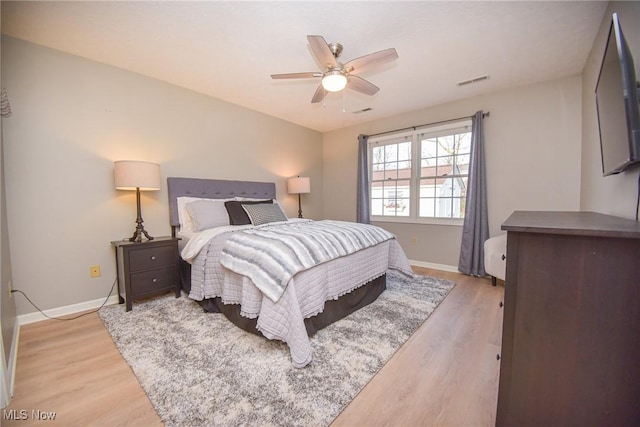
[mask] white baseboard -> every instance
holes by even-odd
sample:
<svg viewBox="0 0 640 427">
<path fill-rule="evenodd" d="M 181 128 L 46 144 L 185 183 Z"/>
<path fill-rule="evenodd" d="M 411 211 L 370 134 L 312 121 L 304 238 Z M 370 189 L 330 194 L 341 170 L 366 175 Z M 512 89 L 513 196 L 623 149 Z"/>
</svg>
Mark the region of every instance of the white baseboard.
<svg viewBox="0 0 640 427">
<path fill-rule="evenodd" d="M 16 372 L 18 346 L 20 325 L 16 317 L 14 325 L 11 346 L 9 350 L 8 359 L 5 359 L 4 343 L 0 341 L 1 358 L 2 365 L 0 368 L 2 372 L 1 384 L 2 390 L 1 389 L 0 407 L 4 408 L 9 405 L 13 394 Z"/>
<path fill-rule="evenodd" d="M 0 340 L 0 362 L 2 363 L 0 366 L 0 408 L 4 408 L 9 405 L 11 398 L 11 393 L 9 389 L 9 383 L 10 379 L 8 378 L 7 371 L 5 364 L 4 350 L 3 346 L 3 342 L 4 341 Z"/>
<path fill-rule="evenodd" d="M 456 266 L 447 265 L 421 261 L 409 260 L 409 263 L 414 266 L 434 269 L 443 271 L 459 273 L 458 267 Z"/>
<path fill-rule="evenodd" d="M 93 300 L 47 310 L 43 311 L 47 316 L 54 317 L 59 317 L 99 308 L 104 303 L 104 298 Z M 24 325 L 37 322 L 48 319 L 41 312 L 33 312 L 17 316 L 20 325 Z M 105 305 L 117 304 L 119 301 L 118 295 L 111 295 L 108 299 Z"/>
</svg>

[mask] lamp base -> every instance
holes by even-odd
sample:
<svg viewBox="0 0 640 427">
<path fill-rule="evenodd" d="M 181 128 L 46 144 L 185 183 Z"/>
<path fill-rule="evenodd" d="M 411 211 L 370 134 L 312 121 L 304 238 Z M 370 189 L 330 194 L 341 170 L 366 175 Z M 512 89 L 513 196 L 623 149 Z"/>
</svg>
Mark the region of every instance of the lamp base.
<svg viewBox="0 0 640 427">
<path fill-rule="evenodd" d="M 143 220 L 141 214 L 140 192 L 139 188 L 136 188 L 137 217 L 136 222 L 137 225 L 133 235 L 128 241 L 135 242 L 142 242 L 142 234 L 149 240 L 155 239 L 149 235 L 143 226 Z"/>
<path fill-rule="evenodd" d="M 140 221 L 137 226 L 131 238 L 129 238 L 129 241 L 134 242 L 141 242 L 142 240 L 142 235 L 143 235 L 149 240 L 153 240 L 154 238 L 153 236 L 152 238 L 144 228 L 142 224 L 142 221 Z"/>
<path fill-rule="evenodd" d="M 303 218 L 301 206 L 301 200 L 300 193 L 298 193 L 299 210 L 298 211 L 298 218 Z"/>
</svg>

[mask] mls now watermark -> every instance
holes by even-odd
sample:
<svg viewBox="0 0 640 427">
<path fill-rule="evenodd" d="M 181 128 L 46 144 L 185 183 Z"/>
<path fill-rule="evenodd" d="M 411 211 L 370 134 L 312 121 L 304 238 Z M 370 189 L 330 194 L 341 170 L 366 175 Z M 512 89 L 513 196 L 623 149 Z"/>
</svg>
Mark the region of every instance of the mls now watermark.
<svg viewBox="0 0 640 427">
<path fill-rule="evenodd" d="M 56 419 L 56 412 L 36 410 L 25 410 L 11 409 L 9 410 L 3 409 L 3 420 L 10 420 L 20 421 L 29 420 L 52 421 Z"/>
</svg>

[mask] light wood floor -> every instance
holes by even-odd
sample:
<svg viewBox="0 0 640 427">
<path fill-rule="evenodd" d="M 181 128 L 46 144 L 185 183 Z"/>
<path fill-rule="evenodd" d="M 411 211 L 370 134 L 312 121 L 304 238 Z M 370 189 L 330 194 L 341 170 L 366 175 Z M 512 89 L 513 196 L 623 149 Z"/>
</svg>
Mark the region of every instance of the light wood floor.
<svg viewBox="0 0 640 427">
<path fill-rule="evenodd" d="M 429 425 L 452 426 L 493 426 L 495 422 L 499 369 L 496 356 L 500 351 L 502 311 L 498 306 L 503 297 L 503 286 L 492 287 L 489 280 L 429 269 L 415 268 L 418 273 L 453 280 L 458 284 L 431 316 L 336 419 L 331 427 L 348 426 L 408 426 Z M 162 425 L 151 404 L 129 367 L 120 355 L 98 316 L 92 314 L 73 321 L 63 322 L 50 320 L 25 326 L 21 329 L 14 396 L 9 406 L 3 410 L 2 425 L 119 426 L 135 425 L 150 426 Z M 33 410 L 56 413 L 55 421 L 35 421 L 32 417 Z M 27 420 L 9 421 L 6 415 L 13 408 L 18 417 L 24 410 L 28 415 Z"/>
</svg>

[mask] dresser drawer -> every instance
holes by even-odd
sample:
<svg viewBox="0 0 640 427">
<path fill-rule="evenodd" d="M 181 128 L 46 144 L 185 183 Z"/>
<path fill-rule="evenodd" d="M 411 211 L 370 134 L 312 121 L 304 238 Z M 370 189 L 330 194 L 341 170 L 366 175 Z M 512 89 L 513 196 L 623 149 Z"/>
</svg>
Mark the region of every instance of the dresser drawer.
<svg viewBox="0 0 640 427">
<path fill-rule="evenodd" d="M 130 276 L 132 295 L 135 298 L 174 288 L 176 281 L 176 272 L 175 267 L 171 266 L 162 268 L 133 273 Z"/>
<path fill-rule="evenodd" d="M 171 244 L 172 245 L 154 246 L 130 251 L 129 256 L 129 271 L 132 272 L 171 265 L 174 265 L 176 261 L 175 245 Z"/>
</svg>

